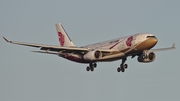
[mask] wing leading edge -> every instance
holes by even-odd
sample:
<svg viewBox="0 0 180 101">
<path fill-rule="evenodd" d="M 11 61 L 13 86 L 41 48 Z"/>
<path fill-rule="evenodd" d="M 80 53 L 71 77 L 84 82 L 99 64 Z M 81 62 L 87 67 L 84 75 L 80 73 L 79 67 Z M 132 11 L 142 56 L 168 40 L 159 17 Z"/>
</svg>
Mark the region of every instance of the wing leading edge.
<svg viewBox="0 0 180 101">
<path fill-rule="evenodd" d="M 13 44 L 21 45 L 26 46 L 40 48 L 40 50 L 45 50 L 43 51 L 32 51 L 35 52 L 41 53 L 54 54 L 58 54 L 60 52 L 74 53 L 79 54 L 85 54 L 90 51 L 93 50 L 88 48 L 73 47 L 65 47 L 50 45 L 39 44 L 29 43 L 23 42 L 11 41 L 4 37 L 3 37 L 6 42 Z M 113 50 L 104 49 L 100 49 L 100 51 L 102 51 L 104 53 L 111 53 L 112 51 Z M 52 52 L 49 52 L 50 51 Z"/>
<path fill-rule="evenodd" d="M 148 50 L 151 52 L 157 52 L 169 50 L 176 49 L 175 42 L 172 46 L 173 47 L 164 48 L 154 49 Z"/>
<path fill-rule="evenodd" d="M 90 49 L 86 48 L 72 47 L 65 47 L 50 45 L 39 44 L 29 43 L 23 42 L 11 41 L 4 37 L 3 37 L 6 42 L 19 45 L 28 46 L 33 47 L 40 48 L 40 50 L 45 50 L 57 52 L 64 50 L 68 50 L 81 51 L 86 52 Z"/>
</svg>

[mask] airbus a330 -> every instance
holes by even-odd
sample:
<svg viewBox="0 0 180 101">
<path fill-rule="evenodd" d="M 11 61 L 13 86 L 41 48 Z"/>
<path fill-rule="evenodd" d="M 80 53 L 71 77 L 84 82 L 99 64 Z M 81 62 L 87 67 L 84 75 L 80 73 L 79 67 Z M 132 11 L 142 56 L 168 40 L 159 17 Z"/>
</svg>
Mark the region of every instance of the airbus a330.
<svg viewBox="0 0 180 101">
<path fill-rule="evenodd" d="M 109 62 L 119 60 L 121 59 L 122 61 L 120 65 L 117 69 L 117 72 L 124 72 L 126 68 L 127 70 L 128 65 L 124 63 L 127 61 L 127 57 L 132 57 L 133 59 L 136 55 L 137 57 L 138 62 L 149 63 L 147 62 L 152 62 L 154 61 L 156 57 L 155 52 L 168 50 L 175 49 L 175 44 L 172 45 L 172 47 L 156 49 L 151 49 L 157 44 L 158 40 L 153 34 L 145 33 L 141 33 L 128 36 L 114 39 L 106 41 L 88 45 L 80 47 L 75 46 L 71 40 L 61 24 L 59 23 L 60 24 L 56 24 L 56 28 L 58 35 L 58 39 L 60 43 L 60 46 L 48 45 L 40 44 L 36 44 L 23 42 L 11 41 L 4 37 L 5 41 L 14 44 L 27 46 L 39 48 L 41 49 L 37 51 L 32 51 L 34 52 L 41 53 L 58 55 L 59 56 L 72 61 L 80 63 L 85 63 L 89 64 L 86 69 L 88 71 L 94 71 L 94 70 L 97 66 L 97 62 Z"/>
</svg>

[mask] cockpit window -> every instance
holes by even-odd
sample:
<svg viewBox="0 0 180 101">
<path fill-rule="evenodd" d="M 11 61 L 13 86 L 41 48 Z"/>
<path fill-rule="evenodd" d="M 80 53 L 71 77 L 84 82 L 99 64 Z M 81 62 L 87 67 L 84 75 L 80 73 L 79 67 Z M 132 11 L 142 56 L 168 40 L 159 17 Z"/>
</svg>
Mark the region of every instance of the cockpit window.
<svg viewBox="0 0 180 101">
<path fill-rule="evenodd" d="M 148 36 L 145 38 L 157 38 L 154 36 Z"/>
</svg>

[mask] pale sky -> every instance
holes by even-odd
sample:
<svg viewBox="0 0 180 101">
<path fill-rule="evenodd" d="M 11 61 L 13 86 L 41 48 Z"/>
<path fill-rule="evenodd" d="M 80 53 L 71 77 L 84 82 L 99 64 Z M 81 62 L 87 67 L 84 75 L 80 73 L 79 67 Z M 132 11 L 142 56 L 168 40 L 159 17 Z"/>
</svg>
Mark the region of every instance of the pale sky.
<svg viewBox="0 0 180 101">
<path fill-rule="evenodd" d="M 94 72 L 87 72 L 86 69 L 87 64 L 81 64 L 69 61 L 54 55 L 38 54 L 30 51 L 39 49 L 15 45 L 7 43 L 1 37 L 0 42 L 1 49 L 0 56 L 0 101 L 122 101 L 178 101 L 180 98 L 180 74 L 179 59 L 180 55 L 179 51 L 180 23 L 180 0 L 97 0 L 40 0 L 36 1 L 28 0 L 0 0 L 0 36 L 4 36 L 12 40 L 35 43 L 54 45 L 59 45 L 58 39 L 55 27 L 55 23 L 62 23 L 67 32 L 75 45 L 81 46 L 106 40 L 138 33 L 143 32 L 153 33 L 158 39 L 158 43 L 154 48 L 170 47 L 175 42 L 177 49 L 175 50 L 156 53 L 156 60 L 151 63 L 138 63 L 137 58 L 131 59 L 129 56 L 127 63 L 129 66 L 125 73 L 118 73 L 116 70 L 121 62 L 121 60 L 113 62 L 103 63 L 97 63 L 98 66 Z"/>
</svg>

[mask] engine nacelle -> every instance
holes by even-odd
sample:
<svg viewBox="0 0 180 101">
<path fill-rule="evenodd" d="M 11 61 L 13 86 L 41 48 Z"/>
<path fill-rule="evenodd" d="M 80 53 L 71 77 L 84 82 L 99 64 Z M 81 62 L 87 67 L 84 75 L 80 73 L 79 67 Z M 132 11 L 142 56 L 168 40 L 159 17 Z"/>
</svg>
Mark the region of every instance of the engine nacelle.
<svg viewBox="0 0 180 101">
<path fill-rule="evenodd" d="M 141 62 L 146 62 L 144 63 L 153 62 L 154 61 L 156 57 L 155 53 L 151 52 L 149 53 L 144 53 L 137 58 L 138 61 Z"/>
<path fill-rule="evenodd" d="M 102 57 L 102 52 L 98 50 L 92 50 L 94 51 L 90 51 L 83 56 L 84 59 L 89 61 L 93 61 L 98 59 Z"/>
</svg>

